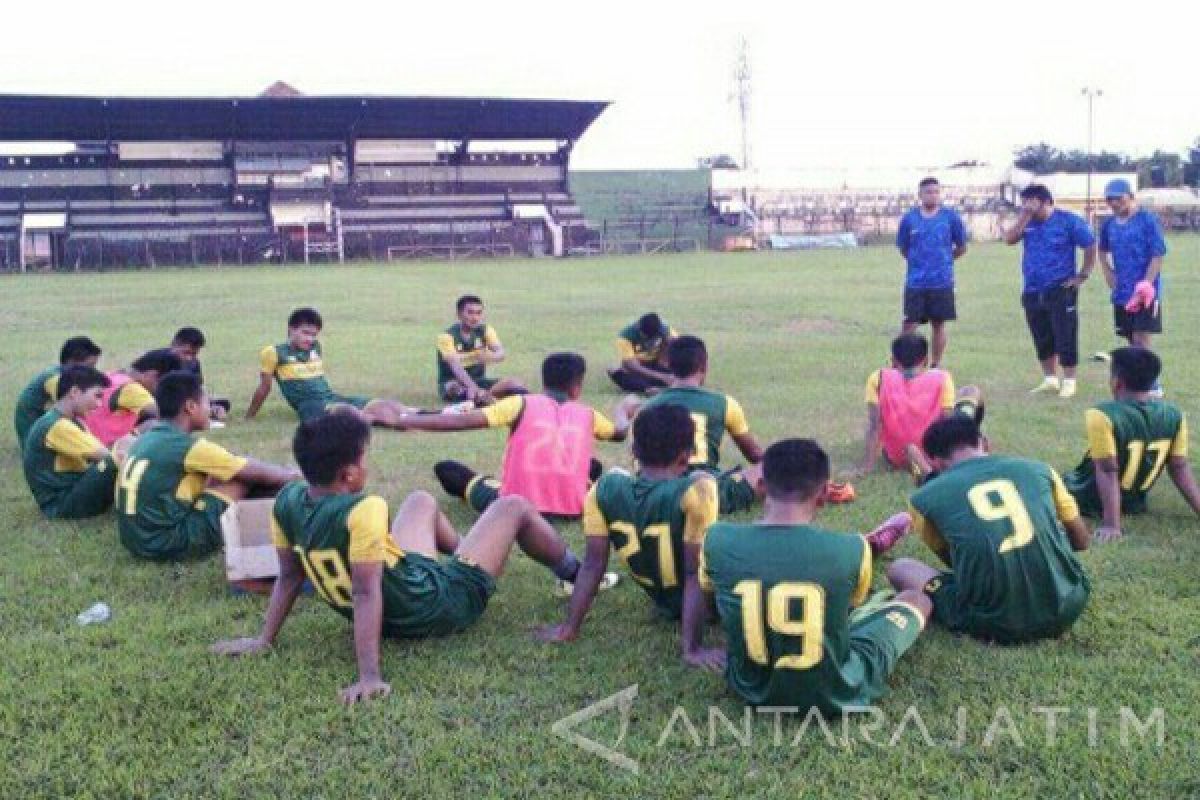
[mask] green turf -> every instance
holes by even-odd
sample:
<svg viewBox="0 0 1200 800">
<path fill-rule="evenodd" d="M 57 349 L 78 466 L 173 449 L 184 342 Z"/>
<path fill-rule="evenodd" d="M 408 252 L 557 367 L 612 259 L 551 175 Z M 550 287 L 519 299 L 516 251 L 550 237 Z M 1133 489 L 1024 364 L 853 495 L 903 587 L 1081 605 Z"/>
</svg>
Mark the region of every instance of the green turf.
<svg viewBox="0 0 1200 800">
<path fill-rule="evenodd" d="M 314 599 L 302 599 L 272 655 L 235 663 L 207 654 L 213 640 L 257 632 L 265 602 L 226 594 L 220 559 L 180 565 L 138 564 L 119 546 L 111 518 L 75 525 L 39 519 L 22 478 L 10 432 L 0 446 L 6 526 L 0 586 L 0 740 L 3 744 L 0 797 L 417 797 L 480 796 L 777 797 L 1179 797 L 1200 795 L 1200 595 L 1195 578 L 1200 527 L 1166 480 L 1154 491 L 1151 515 L 1128 522 L 1126 541 L 1083 554 L 1095 586 L 1092 604 L 1074 631 L 1060 642 L 1004 650 L 930 630 L 900 664 L 881 710 L 890 720 L 875 740 L 886 740 L 912 705 L 938 743 L 930 749 L 912 724 L 894 746 L 827 744 L 814 729 L 794 747 L 799 720 L 785 721 L 778 746 L 768 717 L 755 718 L 748 747 L 723 729 L 708 747 L 708 705 L 739 721 L 743 712 L 717 677 L 681 667 L 677 631 L 654 620 L 646 599 L 630 580 L 600 600 L 579 641 L 566 647 L 536 644 L 529 631 L 563 615 L 544 571 L 516 558 L 480 626 L 448 640 L 384 645 L 382 671 L 396 690 L 390 699 L 350 711 L 336 705 L 336 691 L 355 677 L 350 626 Z M 586 397 L 607 407 L 618 397 L 601 370 L 614 357 L 613 334 L 640 312 L 654 307 L 680 329 L 704 335 L 713 354 L 711 383 L 738 396 L 759 436 L 816 435 L 843 467 L 859 455 L 863 378 L 882 362 L 898 321 L 901 265 L 885 247 L 855 252 L 681 256 L 665 258 L 206 270 L 3 278 L 0 318 L 7 339 L 0 355 L 0 413 L 8 426 L 14 396 L 34 372 L 52 361 L 64 336 L 87 332 L 104 346 L 106 367 L 124 365 L 143 348 L 165 344 L 177 325 L 198 323 L 210 337 L 203 364 L 211 386 L 243 411 L 256 379 L 257 351 L 283 338 L 286 313 L 297 304 L 317 304 L 325 315 L 324 352 L 335 389 L 434 403 L 433 337 L 451 320 L 453 298 L 465 290 L 480 292 L 512 356 L 501 371 L 535 382 L 541 356 L 560 347 L 581 350 L 593 366 Z M 1018 304 L 1018 251 L 980 244 L 960 263 L 960 322 L 954 326 L 948 361 L 960 383 L 979 382 L 990 395 L 988 430 L 999 448 L 1069 468 L 1082 453 L 1082 410 L 1107 392 L 1103 367 L 1085 362 L 1075 401 L 1027 397 L 1038 375 Z M 438 456 L 498 468 L 501 434 L 381 434 L 375 437 L 370 484 L 394 503 L 413 488 L 436 490 L 429 466 Z M 1193 408 L 1200 378 L 1193 342 L 1200 316 L 1200 239 L 1175 238 L 1167 265 L 1166 384 L 1171 397 Z M 622 750 L 641 765 L 635 776 L 552 735 L 553 721 L 635 683 L 640 688 Z M 231 449 L 285 460 L 294 418 L 275 392 L 259 419 L 211 434 Z M 829 527 L 861 530 L 901 507 L 908 485 L 902 476 L 884 473 L 859 483 L 860 502 L 826 512 Z M 1102 282 L 1093 279 L 1082 297 L 1084 352 L 1114 345 Z M 1146 718 L 1156 706 L 1165 710 L 1165 744 L 1135 739 L 1122 747 L 1117 722 L 1121 705 Z M 100 599 L 115 609 L 110 623 L 80 629 L 73 616 Z M 986 729 L 1001 705 L 1010 709 L 1023 746 L 1002 730 L 985 746 Z M 705 742 L 698 748 L 681 726 L 659 743 L 675 705 L 681 705 Z M 1069 706 L 1056 743 L 1048 746 L 1040 706 Z M 582 726 L 584 734 L 611 743 L 619 729 L 613 713 Z M 1097 708 L 1098 746 L 1088 746 L 1087 707 Z M 966 709 L 967 742 L 955 748 L 958 708 Z M 609 463 L 626 462 L 624 450 L 606 445 L 600 453 Z M 929 559 L 917 542 L 906 541 L 898 553 Z M 446 501 L 456 525 L 469 524 L 464 508 Z"/>
</svg>

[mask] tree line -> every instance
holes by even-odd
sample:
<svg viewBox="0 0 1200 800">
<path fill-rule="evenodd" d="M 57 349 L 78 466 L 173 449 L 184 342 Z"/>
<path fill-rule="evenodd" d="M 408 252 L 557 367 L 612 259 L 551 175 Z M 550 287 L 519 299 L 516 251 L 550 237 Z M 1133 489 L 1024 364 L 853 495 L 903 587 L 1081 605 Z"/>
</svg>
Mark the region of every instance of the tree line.
<svg viewBox="0 0 1200 800">
<path fill-rule="evenodd" d="M 1101 151 L 1091 154 L 1079 149 L 1061 149 L 1044 142 L 1028 145 L 1015 151 L 1014 164 L 1018 167 L 1040 174 L 1059 172 L 1076 173 L 1091 172 L 1137 172 L 1139 186 L 1157 188 L 1190 186 L 1200 188 L 1200 136 L 1181 153 L 1158 150 L 1148 157 L 1134 158 L 1120 152 Z"/>
</svg>

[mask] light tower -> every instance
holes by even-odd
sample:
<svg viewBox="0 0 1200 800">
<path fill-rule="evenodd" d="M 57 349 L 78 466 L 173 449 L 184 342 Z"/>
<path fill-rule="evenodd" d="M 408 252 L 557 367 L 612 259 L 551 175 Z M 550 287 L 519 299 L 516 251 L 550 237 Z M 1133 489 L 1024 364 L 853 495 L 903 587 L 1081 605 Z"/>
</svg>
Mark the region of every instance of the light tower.
<svg viewBox="0 0 1200 800">
<path fill-rule="evenodd" d="M 750 137 L 749 130 L 750 106 L 752 94 L 751 72 L 748 41 L 743 35 L 739 40 L 734 72 L 734 98 L 738 106 L 741 140 L 741 168 L 747 171 L 750 167 Z"/>
<path fill-rule="evenodd" d="M 1092 185 L 1094 136 L 1094 102 L 1096 98 L 1103 96 L 1103 90 L 1093 87 L 1084 87 L 1080 93 L 1087 98 L 1087 148 L 1086 152 L 1087 164 L 1085 215 L 1090 222 L 1092 218 Z"/>
</svg>

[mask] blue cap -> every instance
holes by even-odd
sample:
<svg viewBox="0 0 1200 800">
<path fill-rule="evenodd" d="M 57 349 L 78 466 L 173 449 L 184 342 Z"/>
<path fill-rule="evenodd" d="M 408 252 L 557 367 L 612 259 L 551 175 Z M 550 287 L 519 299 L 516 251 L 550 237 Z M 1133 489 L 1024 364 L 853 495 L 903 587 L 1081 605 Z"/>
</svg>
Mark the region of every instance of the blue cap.
<svg viewBox="0 0 1200 800">
<path fill-rule="evenodd" d="M 1134 193 L 1132 188 L 1130 182 L 1124 179 L 1115 179 L 1108 182 L 1105 188 L 1105 198 L 1114 198 L 1126 195 L 1132 196 Z"/>
</svg>

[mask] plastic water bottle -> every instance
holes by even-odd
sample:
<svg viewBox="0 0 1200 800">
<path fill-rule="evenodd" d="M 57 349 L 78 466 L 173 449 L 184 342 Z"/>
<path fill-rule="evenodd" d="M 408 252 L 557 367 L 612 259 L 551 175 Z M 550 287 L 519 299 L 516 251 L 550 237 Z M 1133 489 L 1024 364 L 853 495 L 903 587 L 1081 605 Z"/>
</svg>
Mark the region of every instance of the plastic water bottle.
<svg viewBox="0 0 1200 800">
<path fill-rule="evenodd" d="M 111 617 L 111 610 L 109 606 L 102 602 L 98 602 L 77 616 L 77 624 L 84 626 L 95 623 L 102 623 L 108 621 Z"/>
</svg>

